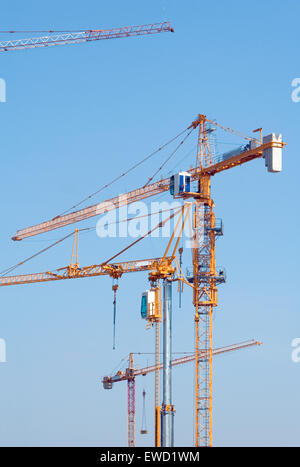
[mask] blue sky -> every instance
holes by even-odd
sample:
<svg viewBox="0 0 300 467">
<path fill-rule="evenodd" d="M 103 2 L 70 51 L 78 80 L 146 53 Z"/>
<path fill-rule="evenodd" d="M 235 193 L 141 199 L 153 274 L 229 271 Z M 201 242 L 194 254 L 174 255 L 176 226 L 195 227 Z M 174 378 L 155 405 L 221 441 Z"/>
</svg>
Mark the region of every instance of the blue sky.
<svg viewBox="0 0 300 467">
<path fill-rule="evenodd" d="M 248 134 L 262 125 L 265 134 L 282 132 L 287 145 L 284 154 L 284 171 L 278 175 L 268 174 L 260 160 L 214 177 L 212 184 L 217 216 L 224 220 L 226 234 L 217 243 L 217 264 L 226 268 L 229 282 L 220 289 L 214 335 L 215 345 L 220 346 L 255 338 L 263 341 L 263 347 L 216 358 L 214 366 L 214 445 L 299 445 L 299 366 L 291 361 L 291 340 L 299 336 L 298 235 L 298 185 L 299 171 L 298 140 L 300 105 L 291 101 L 291 81 L 300 75 L 298 61 L 298 22 L 300 7 L 297 1 L 206 2 L 154 0 L 150 2 L 127 1 L 42 2 L 13 0 L 1 10 L 1 30 L 105 28 L 170 20 L 176 33 L 145 37 L 1 54 L 0 76 L 7 82 L 7 103 L 0 103 L 2 224 L 0 233 L 2 270 L 69 233 L 71 228 L 15 244 L 10 239 L 17 229 L 51 218 L 73 205 L 185 128 L 199 112 Z M 148 287 L 146 274 L 122 278 L 118 299 L 117 350 L 112 351 L 112 302 L 111 279 L 102 278 L 1 288 L 0 335 L 7 342 L 7 364 L 0 364 L 0 445 L 126 445 L 126 384 L 116 385 L 111 392 L 103 392 L 100 377 L 111 372 L 129 352 L 152 352 L 154 335 L 139 318 L 140 295 Z M 176 406 L 175 443 L 184 447 L 193 443 L 193 366 L 174 369 L 174 402 Z M 137 379 L 137 445 L 153 445 L 153 376 Z M 194 334 L 190 291 L 185 290 L 182 310 L 177 309 L 177 295 L 174 291 L 174 351 L 192 351 Z M 101 240 L 93 232 L 80 237 L 80 261 L 81 265 L 101 262 L 129 241 Z M 70 240 L 20 269 L 19 273 L 41 271 L 68 265 L 71 253 Z M 143 184 L 164 158 L 155 160 L 94 200 L 98 201 Z M 142 258 L 162 255 L 163 242 L 151 238 L 123 258 Z M 147 390 L 147 416 L 149 436 L 142 438 L 139 434 L 141 420 L 142 391 Z M 146 365 L 151 355 L 137 358 L 137 365 Z M 95 219 L 80 225 L 95 227 Z M 186 251 L 185 266 L 189 266 L 191 256 Z"/>
</svg>

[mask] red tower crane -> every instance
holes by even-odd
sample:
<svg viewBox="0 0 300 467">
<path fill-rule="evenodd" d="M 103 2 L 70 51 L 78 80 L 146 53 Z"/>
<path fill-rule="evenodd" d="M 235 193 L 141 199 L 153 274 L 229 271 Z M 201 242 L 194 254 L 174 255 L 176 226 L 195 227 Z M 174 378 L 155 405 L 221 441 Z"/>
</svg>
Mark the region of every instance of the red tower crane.
<svg viewBox="0 0 300 467">
<path fill-rule="evenodd" d="M 128 447 L 135 447 L 135 406 L 136 408 L 135 399 L 135 378 L 140 375 L 145 376 L 150 373 L 156 371 L 156 365 L 147 366 L 147 367 L 139 369 L 134 369 L 133 352 L 129 356 L 129 367 L 124 371 L 118 371 L 115 375 L 103 377 L 102 381 L 104 389 L 111 390 L 115 382 L 127 381 L 127 405 Z M 262 345 L 262 343 L 255 340 L 252 340 L 228 346 L 214 349 L 212 354 L 215 356 L 234 351 Z M 187 356 L 175 359 L 171 361 L 172 366 L 176 366 L 194 361 L 195 361 L 195 353 Z M 161 370 L 163 366 L 162 362 L 159 366 L 159 370 Z"/>
</svg>

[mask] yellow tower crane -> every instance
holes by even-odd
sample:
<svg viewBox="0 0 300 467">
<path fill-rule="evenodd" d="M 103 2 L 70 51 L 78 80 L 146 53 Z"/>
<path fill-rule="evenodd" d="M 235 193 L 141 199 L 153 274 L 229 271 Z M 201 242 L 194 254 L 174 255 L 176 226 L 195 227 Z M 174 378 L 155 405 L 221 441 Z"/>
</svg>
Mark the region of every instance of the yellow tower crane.
<svg viewBox="0 0 300 467">
<path fill-rule="evenodd" d="M 215 240 L 217 236 L 222 234 L 222 228 L 216 224 L 213 199 L 211 197 L 211 177 L 225 171 L 245 164 L 256 159 L 263 158 L 269 172 L 276 173 L 282 170 L 281 159 L 284 146 L 281 135 L 270 134 L 264 137 L 260 128 L 254 131 L 260 134 L 260 140 L 243 134 L 209 119 L 204 114 L 199 114 L 196 120 L 168 143 L 164 147 L 185 132 L 189 132 L 179 147 L 193 131 L 198 129 L 198 147 L 195 166 L 187 170 L 182 176 L 186 177 L 190 181 L 186 185 L 186 189 L 181 189 L 180 183 L 176 185 L 174 177 L 162 179 L 152 183 L 154 176 L 149 178 L 147 183 L 136 189 L 120 196 L 65 214 L 61 214 L 50 220 L 17 231 L 12 238 L 17 241 L 50 231 L 90 218 L 135 202 L 144 199 L 170 191 L 174 197 L 185 198 L 194 198 L 195 204 L 193 218 L 194 241 L 193 246 L 193 285 L 194 295 L 193 302 L 195 310 L 194 316 L 196 333 L 195 350 L 195 446 L 212 446 L 212 368 L 213 328 L 212 321 L 213 311 L 217 304 L 217 286 L 219 279 L 216 269 L 215 254 Z M 211 125 L 244 138 L 248 143 L 234 151 L 222 155 L 218 158 L 213 158 L 210 149 L 208 134 L 208 127 Z M 136 168 L 140 164 L 136 164 L 119 176 L 115 178 L 112 183 Z M 193 181 L 197 181 L 198 187 L 194 193 L 188 188 Z M 157 153 L 160 148 L 152 155 Z"/>
<path fill-rule="evenodd" d="M 151 284 L 154 301 L 147 305 L 145 318 L 147 322 L 148 329 L 155 325 L 155 434 L 155 446 L 160 446 L 160 412 L 161 408 L 159 404 L 159 371 L 160 367 L 159 356 L 159 325 L 162 317 L 161 310 L 160 290 L 159 281 L 167 277 L 174 279 L 175 271 L 179 272 L 177 267 L 178 261 L 175 254 L 186 222 L 190 213 L 191 203 L 185 203 L 181 208 L 174 212 L 141 238 L 135 241 L 108 260 L 100 264 L 96 264 L 91 266 L 80 267 L 78 255 L 79 249 L 79 230 L 75 228 L 70 265 L 56 270 L 39 273 L 21 275 L 5 276 L 0 277 L 0 287 L 4 286 L 15 285 L 89 277 L 109 275 L 114 281 L 112 288 L 114 295 L 114 327 L 113 348 L 115 348 L 115 326 L 116 304 L 116 295 L 118 287 L 117 281 L 124 273 L 149 271 L 149 280 Z M 143 238 L 149 235 L 155 230 L 162 227 L 173 218 L 177 214 L 179 215 L 178 219 L 167 246 L 163 257 L 150 259 L 128 261 L 117 263 L 111 261 L 133 246 Z M 132 389 L 129 393 L 130 397 L 128 400 L 128 438 L 130 441 L 130 447 L 134 442 L 134 402 L 132 398 Z M 133 380 L 131 377 L 133 369 L 133 361 L 131 358 L 127 375 L 128 385 L 133 388 Z M 171 256 L 167 255 L 177 234 L 177 238 Z M 174 260 L 176 260 L 175 268 L 173 265 Z M 22 261 L 17 266 L 25 263 Z M 71 235 L 67 235 L 63 240 Z"/>
</svg>

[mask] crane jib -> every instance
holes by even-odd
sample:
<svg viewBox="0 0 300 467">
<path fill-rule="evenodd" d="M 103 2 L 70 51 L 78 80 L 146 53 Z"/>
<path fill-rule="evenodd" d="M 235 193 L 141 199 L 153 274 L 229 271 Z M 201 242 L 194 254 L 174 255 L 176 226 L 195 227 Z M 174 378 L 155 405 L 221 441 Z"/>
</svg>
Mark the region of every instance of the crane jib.
<svg viewBox="0 0 300 467">
<path fill-rule="evenodd" d="M 11 240 L 18 241 L 50 231 L 97 216 L 114 209 L 160 194 L 169 190 L 170 184 L 170 179 L 166 178 L 147 186 L 143 187 L 137 189 L 110 199 L 65 215 L 57 216 L 51 220 L 23 229 L 17 231 Z M 274 141 L 271 141 L 254 148 L 242 151 L 240 154 L 236 154 L 229 158 L 221 161 L 218 161 L 208 166 L 201 169 L 195 168 L 188 171 L 191 175 L 191 180 L 197 180 L 202 176 L 206 175 L 211 176 L 221 172 L 246 163 L 257 158 L 263 157 L 264 153 L 269 149 L 275 148 L 282 148 L 285 144 Z"/>
<path fill-rule="evenodd" d="M 130 26 L 118 28 L 114 28 L 105 30 L 100 29 L 74 32 L 70 32 L 57 34 L 57 33 L 46 36 L 39 37 L 35 37 L 13 40 L 8 40 L 0 42 L 0 52 L 5 52 L 15 50 L 19 50 L 52 46 L 59 45 L 63 45 L 102 40 L 131 37 L 132 36 L 141 36 L 151 34 L 156 34 L 164 32 L 174 32 L 174 30 L 170 23 L 167 20 L 166 22 L 135 26 Z M 19 31 L 9 31 L 12 33 L 16 33 Z"/>
</svg>

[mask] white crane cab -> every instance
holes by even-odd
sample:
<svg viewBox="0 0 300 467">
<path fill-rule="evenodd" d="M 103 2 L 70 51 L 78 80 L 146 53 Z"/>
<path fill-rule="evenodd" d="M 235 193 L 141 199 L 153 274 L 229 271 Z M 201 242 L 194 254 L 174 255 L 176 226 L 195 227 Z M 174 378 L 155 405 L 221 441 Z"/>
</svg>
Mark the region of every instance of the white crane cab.
<svg viewBox="0 0 300 467">
<path fill-rule="evenodd" d="M 148 319 L 148 320 L 154 317 L 155 317 L 155 290 L 148 290 L 142 294 L 141 305 L 141 315 L 142 319 Z"/>
<path fill-rule="evenodd" d="M 191 191 L 191 177 L 190 173 L 186 172 L 180 172 L 170 177 L 170 193 L 174 198 L 182 195 L 186 193 L 190 193 Z"/>
</svg>

